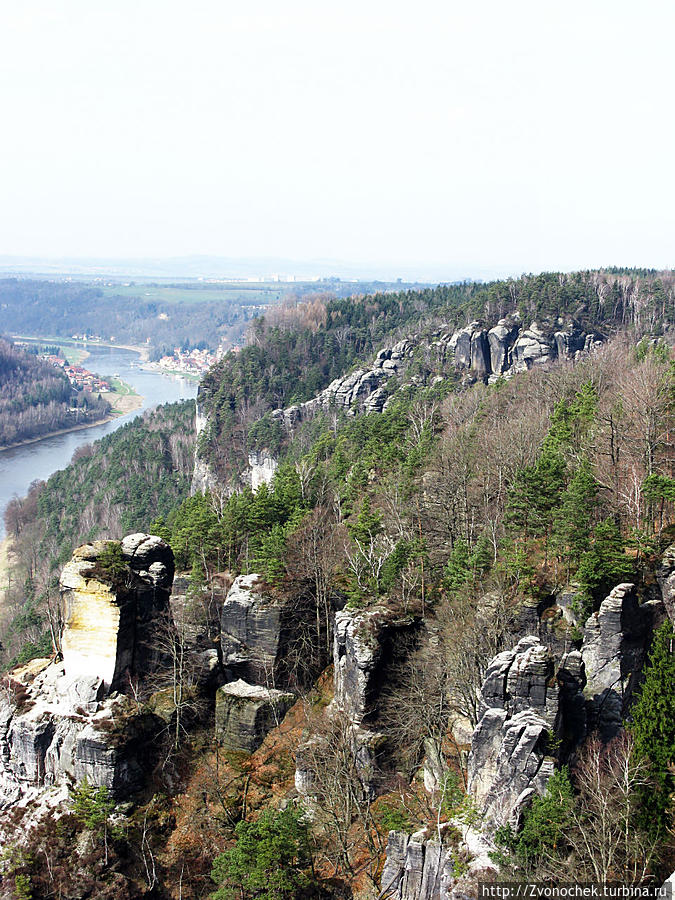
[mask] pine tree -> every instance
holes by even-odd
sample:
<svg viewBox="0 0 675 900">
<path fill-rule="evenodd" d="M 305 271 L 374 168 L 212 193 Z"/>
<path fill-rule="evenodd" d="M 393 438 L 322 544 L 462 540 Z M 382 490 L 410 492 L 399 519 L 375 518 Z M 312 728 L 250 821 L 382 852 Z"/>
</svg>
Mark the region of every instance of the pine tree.
<svg viewBox="0 0 675 900">
<path fill-rule="evenodd" d="M 670 768 L 675 761 L 675 667 L 674 636 L 672 624 L 667 620 L 655 634 L 643 685 L 638 698 L 633 707 L 631 729 L 634 739 L 634 753 L 638 759 L 643 758 L 648 761 L 650 773 L 653 783 L 641 789 L 645 823 L 656 833 L 664 833 L 672 819 L 670 798 L 675 788 L 675 780 Z"/>
<path fill-rule="evenodd" d="M 593 600 L 606 593 L 618 583 L 632 575 L 633 563 L 625 554 L 625 545 L 618 526 L 612 519 L 607 519 L 597 525 L 594 531 L 590 549 L 582 554 L 577 574 L 578 579 L 586 596 L 588 605 Z"/>
<path fill-rule="evenodd" d="M 598 491 L 598 486 L 591 469 L 588 459 L 584 457 L 561 498 L 560 508 L 554 515 L 554 544 L 561 557 L 567 561 L 569 575 L 569 567 L 578 563 L 583 553 L 588 550 L 591 530 L 591 518 Z"/>
</svg>

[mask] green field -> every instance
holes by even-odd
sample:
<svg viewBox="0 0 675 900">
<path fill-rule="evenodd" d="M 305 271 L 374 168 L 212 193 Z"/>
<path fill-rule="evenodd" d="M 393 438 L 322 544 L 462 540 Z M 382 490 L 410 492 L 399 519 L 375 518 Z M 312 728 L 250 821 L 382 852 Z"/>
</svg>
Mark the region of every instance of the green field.
<svg viewBox="0 0 675 900">
<path fill-rule="evenodd" d="M 100 287 L 105 296 L 112 297 L 116 296 L 137 298 L 142 300 L 175 303 L 223 302 L 247 305 L 262 305 L 277 302 L 293 285 L 281 287 L 277 284 L 263 285 L 256 283 L 234 283 L 221 286 L 190 287 L 136 284 L 132 285 L 107 285 Z"/>
</svg>

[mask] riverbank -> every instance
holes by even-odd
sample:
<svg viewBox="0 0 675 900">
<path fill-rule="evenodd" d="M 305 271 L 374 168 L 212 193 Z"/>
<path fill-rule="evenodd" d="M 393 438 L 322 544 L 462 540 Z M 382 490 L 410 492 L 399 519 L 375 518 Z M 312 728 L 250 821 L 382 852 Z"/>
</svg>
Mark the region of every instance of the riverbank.
<svg viewBox="0 0 675 900">
<path fill-rule="evenodd" d="M 142 363 L 149 361 L 149 349 L 147 345 L 132 345 L 112 343 L 100 341 L 83 341 L 60 337 L 52 337 L 34 336 L 11 334 L 10 337 L 14 340 L 19 340 L 35 342 L 45 344 L 51 344 L 66 348 L 70 346 L 78 346 L 83 347 L 86 354 L 85 358 L 90 355 L 86 347 L 104 347 L 112 349 L 125 349 L 139 354 Z"/>
<path fill-rule="evenodd" d="M 118 419 L 131 413 L 142 407 L 144 399 L 141 395 L 132 392 L 117 395 L 115 399 L 109 398 L 112 409 L 108 415 L 94 421 L 61 429 L 8 445 L 0 446 L 0 452 L 34 444 L 55 437 L 99 426 Z"/>
</svg>

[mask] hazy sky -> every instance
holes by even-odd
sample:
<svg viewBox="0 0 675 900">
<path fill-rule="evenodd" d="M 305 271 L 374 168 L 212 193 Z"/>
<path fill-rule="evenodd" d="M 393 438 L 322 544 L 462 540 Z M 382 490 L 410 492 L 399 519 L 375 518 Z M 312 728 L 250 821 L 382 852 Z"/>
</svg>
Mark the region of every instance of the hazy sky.
<svg viewBox="0 0 675 900">
<path fill-rule="evenodd" d="M 176 256 L 194 254 L 338 259 L 401 265 L 442 265 L 469 275 L 492 270 L 524 271 L 612 264 L 675 266 L 675 116 L 673 112 L 675 7 L 671 0 L 532 0 L 301 2 L 297 0 L 190 0 L 26 0 L 0 4 L 0 254 L 55 256 Z"/>
</svg>

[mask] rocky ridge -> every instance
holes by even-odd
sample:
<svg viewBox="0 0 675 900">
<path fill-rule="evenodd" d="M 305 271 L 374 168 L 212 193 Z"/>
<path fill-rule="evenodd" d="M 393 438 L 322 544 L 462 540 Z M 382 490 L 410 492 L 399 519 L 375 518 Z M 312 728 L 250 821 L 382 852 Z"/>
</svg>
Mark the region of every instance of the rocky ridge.
<svg viewBox="0 0 675 900">
<path fill-rule="evenodd" d="M 434 358 L 432 378 L 442 379 L 447 367 L 460 371 L 468 381 L 482 380 L 492 382 L 535 367 L 546 365 L 557 359 L 578 360 L 603 342 L 602 335 L 584 332 L 574 321 L 565 323 L 560 320 L 552 327 L 534 321 L 523 327 L 517 312 L 501 319 L 491 328 L 481 321 L 475 321 L 455 332 L 441 325 L 429 339 L 414 335 L 378 352 L 369 367 L 362 367 L 336 379 L 315 397 L 302 403 L 271 411 L 271 416 L 290 434 L 302 422 L 322 411 L 335 410 L 350 416 L 362 413 L 383 412 L 394 394 L 389 382 L 409 379 L 420 384 L 425 380 L 418 374 L 408 375 L 408 369 L 419 350 Z M 240 476 L 241 485 L 249 484 L 255 490 L 261 483 L 270 483 L 277 461 L 264 450 L 249 454 L 248 466 Z M 217 479 L 211 467 L 197 449 L 192 492 L 212 490 L 217 486 Z M 198 437 L 208 426 L 208 419 L 197 403 L 196 428 Z"/>
<path fill-rule="evenodd" d="M 112 572 L 101 565 L 112 542 L 101 541 L 78 548 L 61 575 L 61 603 L 65 623 L 62 660 L 35 660 L 6 677 L 0 696 L 0 809 L 59 782 L 85 780 L 121 795 L 141 787 L 154 756 L 147 751 L 165 724 L 151 713 L 145 712 L 117 690 L 131 679 L 140 684 L 163 663 L 153 640 L 154 630 L 169 619 L 169 593 L 173 576 L 173 552 L 159 537 L 134 533 L 120 544 L 121 560 Z"/>
</svg>

